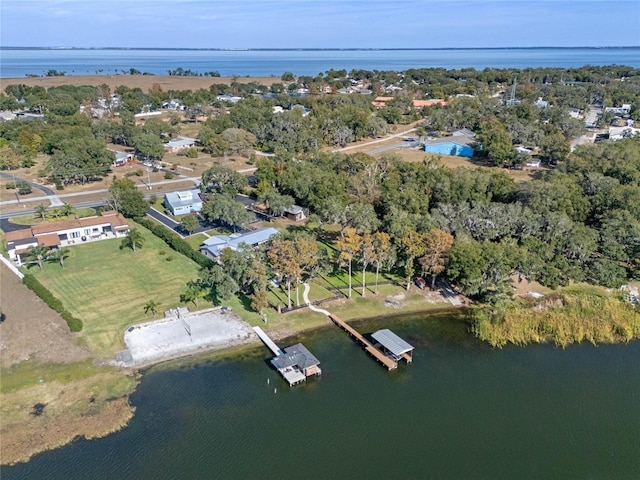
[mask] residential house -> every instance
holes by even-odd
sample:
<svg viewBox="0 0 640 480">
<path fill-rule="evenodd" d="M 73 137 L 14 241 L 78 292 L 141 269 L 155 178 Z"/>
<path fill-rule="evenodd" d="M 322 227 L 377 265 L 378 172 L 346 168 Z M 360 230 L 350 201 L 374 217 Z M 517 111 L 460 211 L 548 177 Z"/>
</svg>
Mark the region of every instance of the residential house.
<svg viewBox="0 0 640 480">
<path fill-rule="evenodd" d="M 196 189 L 192 189 L 194 190 L 173 192 L 166 193 L 164 197 L 164 203 L 166 207 L 171 213 L 173 215 L 182 215 L 201 211 L 203 204 L 200 194 L 200 190 Z"/>
<path fill-rule="evenodd" d="M 303 208 L 297 205 L 293 205 L 293 206 L 284 210 L 284 214 L 289 220 L 296 221 L 300 221 L 306 218 Z"/>
<path fill-rule="evenodd" d="M 623 126 L 619 127 L 609 127 L 609 139 L 613 141 L 635 136 L 640 134 L 640 129 L 630 127 Z"/>
<path fill-rule="evenodd" d="M 382 96 L 378 96 L 372 101 L 372 105 L 377 108 L 382 108 L 386 106 L 386 103 L 394 99 L 396 97 Z"/>
<path fill-rule="evenodd" d="M 198 139 L 187 137 L 179 137 L 176 139 L 174 139 L 164 144 L 164 148 L 171 153 L 175 153 L 188 148 L 194 147 Z"/>
<path fill-rule="evenodd" d="M 605 107 L 604 110 L 606 112 L 612 112 L 617 115 L 622 116 L 629 115 L 631 110 L 631 105 L 629 104 L 623 104 L 622 106 L 618 107 Z"/>
<path fill-rule="evenodd" d="M 266 242 L 279 233 L 275 228 L 269 227 L 265 227 L 257 230 L 234 234 L 229 236 L 225 235 L 216 235 L 210 237 L 202 243 L 199 249 L 201 253 L 212 259 L 218 259 L 224 249 L 230 248 L 235 251 L 239 249 L 241 245 L 245 244 L 252 247 L 255 247 Z"/>
<path fill-rule="evenodd" d="M 126 152 L 118 151 L 113 151 L 115 155 L 115 158 L 112 164 L 113 167 L 117 167 L 125 165 L 129 161 L 133 160 L 133 154 L 131 154 Z"/>
<path fill-rule="evenodd" d="M 215 98 L 219 101 L 223 101 L 231 103 L 235 103 L 234 104 L 243 99 L 243 98 L 238 96 L 234 96 L 230 94 L 222 94 L 224 95 L 219 95 Z"/>
<path fill-rule="evenodd" d="M 5 236 L 9 258 L 18 264 L 22 264 L 21 256 L 30 248 L 38 245 L 46 247 L 55 248 L 95 241 L 125 237 L 129 230 L 129 226 L 125 218 L 120 214 L 114 211 L 106 211 L 100 216 L 95 216 L 34 225 L 28 228 L 15 231 L 7 232 Z"/>
<path fill-rule="evenodd" d="M 447 155 L 459 156 L 471 158 L 474 154 L 476 141 L 475 138 L 464 135 L 453 136 L 440 138 L 426 141 L 424 145 L 424 151 L 427 153 L 433 153 Z"/>
</svg>

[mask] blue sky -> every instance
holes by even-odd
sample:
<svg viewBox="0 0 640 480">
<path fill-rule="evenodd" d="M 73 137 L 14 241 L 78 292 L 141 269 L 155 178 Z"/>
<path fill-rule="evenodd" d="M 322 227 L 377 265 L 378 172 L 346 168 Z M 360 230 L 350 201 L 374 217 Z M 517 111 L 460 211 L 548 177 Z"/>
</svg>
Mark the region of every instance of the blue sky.
<svg viewBox="0 0 640 480">
<path fill-rule="evenodd" d="M 603 0 L 579 1 L 545 0 L 532 1 L 518 0 L 487 1 L 331 0 L 107 0 L 2 0 L 0 4 L 0 45 L 6 46 L 141 47 L 208 48 L 403 48 L 570 46 L 640 46 L 640 0 Z"/>
</svg>

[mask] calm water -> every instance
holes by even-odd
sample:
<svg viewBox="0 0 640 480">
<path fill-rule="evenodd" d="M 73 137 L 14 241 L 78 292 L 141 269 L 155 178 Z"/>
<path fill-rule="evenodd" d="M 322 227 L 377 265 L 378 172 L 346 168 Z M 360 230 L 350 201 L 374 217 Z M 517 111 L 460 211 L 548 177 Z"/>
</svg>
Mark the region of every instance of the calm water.
<svg viewBox="0 0 640 480">
<path fill-rule="evenodd" d="M 321 479 L 398 478 L 471 479 L 640 479 L 640 342 L 625 346 L 577 346 L 562 350 L 547 345 L 495 350 L 469 336 L 463 323 L 451 317 L 435 316 L 382 322 L 371 321 L 357 325 L 365 333 L 387 325 L 417 347 L 414 363 L 388 373 L 336 327 L 310 333 L 301 339 L 322 362 L 323 376 L 291 389 L 267 364 L 268 351 L 261 346 L 239 358 L 221 360 L 196 367 L 149 371 L 131 401 L 138 410 L 129 428 L 100 440 L 79 440 L 66 447 L 36 456 L 27 464 L 2 469 L 2 479 L 223 479 L 288 478 Z"/>
<path fill-rule="evenodd" d="M 65 71 L 67 75 L 110 74 L 133 68 L 158 75 L 166 75 L 168 70 L 181 67 L 202 73 L 216 70 L 223 76 L 279 76 L 286 71 L 299 75 L 316 75 L 331 69 L 399 70 L 439 67 L 454 69 L 471 67 L 478 69 L 491 68 L 580 67 L 586 65 L 625 65 L 640 68 L 640 47 L 634 48 L 489 49 L 397 50 L 324 50 L 320 51 L 298 50 L 247 51 L 155 50 L 14 50 L 0 49 L 0 78 L 19 78 L 29 74 L 42 75 L 50 69 Z"/>
</svg>

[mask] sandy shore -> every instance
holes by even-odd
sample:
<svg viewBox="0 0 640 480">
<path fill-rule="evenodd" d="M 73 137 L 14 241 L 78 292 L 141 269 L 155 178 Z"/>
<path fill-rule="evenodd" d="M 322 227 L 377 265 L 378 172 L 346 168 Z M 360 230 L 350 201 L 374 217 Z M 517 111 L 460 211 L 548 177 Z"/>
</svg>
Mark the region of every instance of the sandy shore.
<svg viewBox="0 0 640 480">
<path fill-rule="evenodd" d="M 13 84 L 23 84 L 29 86 L 41 86 L 46 88 L 64 85 L 82 86 L 86 85 L 97 86 L 107 84 L 112 91 L 119 86 L 126 86 L 130 88 L 141 88 L 146 94 L 153 86 L 158 85 L 163 91 L 176 90 L 190 90 L 207 89 L 214 84 L 223 84 L 230 85 L 235 81 L 239 83 L 249 83 L 253 82 L 268 86 L 282 81 L 279 77 L 202 77 L 147 75 L 80 75 L 74 76 L 33 77 L 15 78 L 0 78 L 0 90 L 4 91 L 7 86 Z"/>
</svg>

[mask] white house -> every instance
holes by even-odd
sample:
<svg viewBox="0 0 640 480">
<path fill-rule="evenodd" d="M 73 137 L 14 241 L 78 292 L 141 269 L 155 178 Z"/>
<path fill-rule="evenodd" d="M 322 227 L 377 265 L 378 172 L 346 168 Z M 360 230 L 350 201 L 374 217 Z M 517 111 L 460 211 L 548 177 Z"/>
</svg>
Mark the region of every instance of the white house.
<svg viewBox="0 0 640 480">
<path fill-rule="evenodd" d="M 170 152 L 173 153 L 195 146 L 197 139 L 188 137 L 179 137 L 168 142 L 164 144 L 164 148 Z"/>
<path fill-rule="evenodd" d="M 200 197 L 200 191 L 197 189 L 187 191 L 171 192 L 164 195 L 164 203 L 167 209 L 169 209 L 172 215 L 179 215 L 188 214 L 194 212 L 198 212 L 202 210 L 203 203 Z"/>
<path fill-rule="evenodd" d="M 39 224 L 23 229 L 6 233 L 5 238 L 7 245 L 7 250 L 9 258 L 18 264 L 22 264 L 21 256 L 31 247 L 40 246 L 55 248 L 95 241 L 125 237 L 129 231 L 129 226 L 125 218 L 120 214 L 114 211 L 105 211 L 102 215 L 56 222 Z"/>
<path fill-rule="evenodd" d="M 201 253 L 214 260 L 218 258 L 224 249 L 229 248 L 233 250 L 238 250 L 242 244 L 254 247 L 266 242 L 279 233 L 275 228 L 269 227 L 265 227 L 257 230 L 234 234 L 229 236 L 223 235 L 218 235 L 212 236 L 203 242 L 200 247 Z"/>
</svg>

